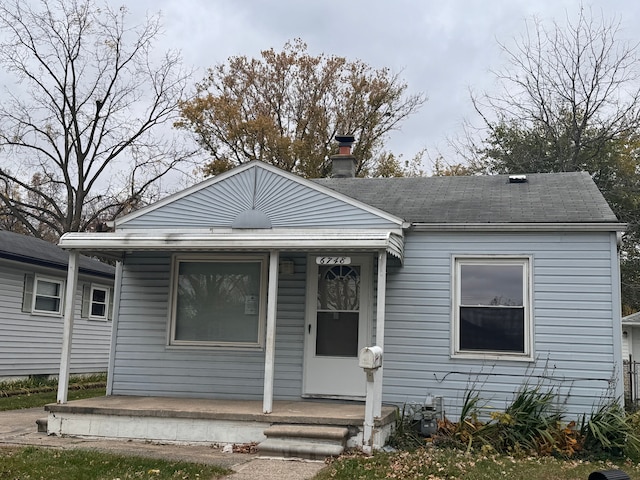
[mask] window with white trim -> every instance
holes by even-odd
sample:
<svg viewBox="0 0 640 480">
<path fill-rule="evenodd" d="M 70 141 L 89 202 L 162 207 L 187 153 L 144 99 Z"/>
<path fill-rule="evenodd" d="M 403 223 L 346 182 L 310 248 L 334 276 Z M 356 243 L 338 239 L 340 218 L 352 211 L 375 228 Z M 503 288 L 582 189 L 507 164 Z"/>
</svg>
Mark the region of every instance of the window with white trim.
<svg viewBox="0 0 640 480">
<path fill-rule="evenodd" d="M 113 308 L 113 288 L 98 284 L 89 283 L 82 285 L 82 296 L 81 317 L 93 320 L 102 320 L 100 321 L 112 320 Z"/>
<path fill-rule="evenodd" d="M 262 345 L 263 329 L 266 307 L 266 272 L 267 259 L 266 255 L 240 255 L 236 256 L 175 256 L 173 264 L 172 288 L 171 329 L 170 344 L 175 345 L 258 347 Z"/>
<path fill-rule="evenodd" d="M 107 320 L 109 301 L 109 289 L 101 286 L 92 285 L 90 292 L 90 304 L 89 317 L 90 319 Z"/>
<path fill-rule="evenodd" d="M 62 315 L 63 296 L 64 288 L 64 281 L 56 279 L 36 276 L 34 281 L 33 302 L 31 312 L 36 313 L 52 315 Z"/>
<path fill-rule="evenodd" d="M 532 350 L 532 328 L 530 290 L 530 259 L 525 257 L 492 256 L 494 257 L 455 257 L 454 278 L 455 276 L 453 354 L 463 356 L 519 357 L 530 358 Z"/>
</svg>

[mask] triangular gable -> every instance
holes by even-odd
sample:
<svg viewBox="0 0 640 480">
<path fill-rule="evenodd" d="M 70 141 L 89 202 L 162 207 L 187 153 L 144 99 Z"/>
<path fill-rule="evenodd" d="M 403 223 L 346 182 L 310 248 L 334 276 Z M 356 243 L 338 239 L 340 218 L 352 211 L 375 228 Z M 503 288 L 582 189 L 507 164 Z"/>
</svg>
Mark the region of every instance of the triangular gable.
<svg viewBox="0 0 640 480">
<path fill-rule="evenodd" d="M 251 227 L 251 221 L 257 222 L 254 228 L 395 228 L 402 226 L 402 220 L 392 215 L 263 162 L 253 161 L 191 187 L 116 221 L 117 229 L 186 229 Z"/>
</svg>

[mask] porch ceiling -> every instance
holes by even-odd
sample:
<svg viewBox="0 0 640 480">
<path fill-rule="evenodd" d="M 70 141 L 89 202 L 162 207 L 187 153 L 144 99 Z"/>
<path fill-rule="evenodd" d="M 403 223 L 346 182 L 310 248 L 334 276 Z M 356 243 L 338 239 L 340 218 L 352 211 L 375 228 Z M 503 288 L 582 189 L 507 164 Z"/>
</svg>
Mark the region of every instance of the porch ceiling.
<svg viewBox="0 0 640 480">
<path fill-rule="evenodd" d="M 262 250 L 269 249 L 293 251 L 331 250 L 344 252 L 357 251 L 377 251 L 384 250 L 402 260 L 403 255 L 404 241 L 402 230 L 369 230 L 365 229 L 345 230 L 304 230 L 300 229 L 282 230 L 213 230 L 202 232 L 166 231 L 156 232 L 141 231 L 95 232 L 73 232 L 62 235 L 58 245 L 65 249 L 112 255 L 132 251 L 203 251 L 210 250 L 223 251 Z"/>
</svg>

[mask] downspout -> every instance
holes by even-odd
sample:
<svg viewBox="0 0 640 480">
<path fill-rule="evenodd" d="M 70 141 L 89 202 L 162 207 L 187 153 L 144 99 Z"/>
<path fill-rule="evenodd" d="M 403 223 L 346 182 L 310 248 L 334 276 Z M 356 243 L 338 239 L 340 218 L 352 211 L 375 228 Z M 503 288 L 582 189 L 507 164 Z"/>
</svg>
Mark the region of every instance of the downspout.
<svg viewBox="0 0 640 480">
<path fill-rule="evenodd" d="M 274 371 L 275 355 L 275 337 L 277 308 L 278 280 L 279 252 L 276 250 L 270 250 L 270 256 L 268 282 L 267 317 L 265 352 L 264 382 L 263 405 L 263 413 L 268 414 L 272 412 L 273 404 Z"/>
<path fill-rule="evenodd" d="M 120 301 L 122 282 L 122 261 L 117 261 L 116 266 L 114 292 L 113 305 L 112 326 L 109 357 L 107 375 L 106 396 L 112 395 L 113 390 L 114 374 L 115 356 L 118 325 Z"/>
<path fill-rule="evenodd" d="M 64 306 L 63 331 L 62 347 L 60 364 L 58 390 L 57 395 L 57 403 L 62 404 L 67 403 L 72 343 L 75 303 L 75 298 L 78 281 L 78 252 L 74 250 L 70 250 L 69 257 Z"/>
</svg>

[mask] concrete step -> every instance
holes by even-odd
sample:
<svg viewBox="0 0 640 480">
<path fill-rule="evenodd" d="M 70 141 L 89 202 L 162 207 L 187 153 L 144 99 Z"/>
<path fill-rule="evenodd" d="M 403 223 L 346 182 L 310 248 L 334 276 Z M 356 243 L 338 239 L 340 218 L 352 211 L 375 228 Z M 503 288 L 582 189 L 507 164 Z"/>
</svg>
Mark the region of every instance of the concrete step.
<svg viewBox="0 0 640 480">
<path fill-rule="evenodd" d="M 340 455 L 344 450 L 349 433 L 349 429 L 345 427 L 310 425 L 275 425 L 266 429 L 264 433 L 267 439 L 258 445 L 258 454 L 262 456 L 272 456 L 289 458 L 322 459 L 327 457 Z"/>
</svg>

